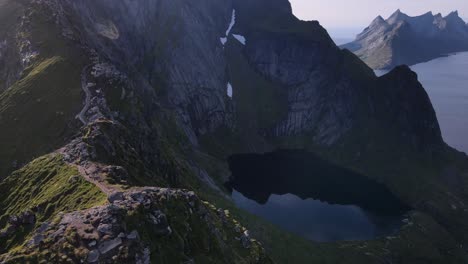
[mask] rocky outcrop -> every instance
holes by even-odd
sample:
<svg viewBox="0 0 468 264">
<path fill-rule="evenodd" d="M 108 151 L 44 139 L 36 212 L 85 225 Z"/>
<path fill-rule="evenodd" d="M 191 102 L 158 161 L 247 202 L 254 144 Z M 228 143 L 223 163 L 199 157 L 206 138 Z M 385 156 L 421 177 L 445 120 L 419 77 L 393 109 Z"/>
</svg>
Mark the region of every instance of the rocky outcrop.
<svg viewBox="0 0 468 264">
<path fill-rule="evenodd" d="M 411 17 L 398 10 L 386 20 L 379 16 L 361 33 L 357 37 L 355 41 L 341 46 L 354 52 L 366 62 L 371 67 L 375 69 L 387 69 L 402 64 L 411 65 L 429 60 L 455 52 L 464 51 L 468 50 L 468 27 L 464 21 L 459 16 L 457 11 L 451 13 L 445 17 L 440 14 L 433 15 L 431 11 L 420 16 Z"/>
<path fill-rule="evenodd" d="M 18 215 L 13 215 L 9 216 L 8 222 L 6 228 L 0 231 L 0 238 L 5 238 L 10 236 L 14 234 L 24 227 L 30 227 L 34 225 L 36 221 L 36 217 L 34 213 L 33 212 L 28 210 Z"/>
<path fill-rule="evenodd" d="M 33 258 L 39 261 L 44 260 L 48 262 L 61 263 L 151 263 L 151 261 L 161 260 L 165 263 L 187 263 L 203 260 L 203 263 L 271 263 L 260 244 L 249 236 L 249 232 L 230 216 L 229 212 L 215 208 L 208 203 L 202 201 L 192 192 L 181 190 L 157 188 L 139 188 L 120 194 L 118 199 L 113 199 L 111 204 L 66 214 L 60 214 L 54 221 L 44 223 L 36 230 L 31 239 L 21 251 L 0 258 L 1 263 L 17 263 Z M 237 247 L 244 248 L 238 253 L 234 253 Z"/>
</svg>

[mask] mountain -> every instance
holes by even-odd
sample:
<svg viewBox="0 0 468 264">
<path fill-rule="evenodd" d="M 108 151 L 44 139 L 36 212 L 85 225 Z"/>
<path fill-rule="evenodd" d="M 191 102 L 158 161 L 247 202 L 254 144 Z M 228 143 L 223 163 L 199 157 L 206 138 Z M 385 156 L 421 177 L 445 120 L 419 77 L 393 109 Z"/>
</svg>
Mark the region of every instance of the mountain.
<svg viewBox="0 0 468 264">
<path fill-rule="evenodd" d="M 342 47 L 350 50 L 356 54 L 370 66 L 375 69 L 388 69 L 401 64 L 411 65 L 426 61 L 455 52 L 468 51 L 468 25 L 459 16 L 457 10 L 444 17 L 440 13 L 435 15 L 429 12 L 420 16 L 411 17 L 398 10 L 386 20 L 379 16 L 361 33 L 356 38 L 353 42 L 343 45 Z"/>
<path fill-rule="evenodd" d="M 302 22 L 293 16 L 288 0 L 141 0 L 137 1 L 121 0 L 0 0 L 0 9 L 0 168 L 0 263 L 44 262 L 49 263 L 312 263 L 464 263 L 467 257 L 468 230 L 468 159 L 443 143 L 434 108 L 415 74 L 406 66 L 397 67 L 385 76 L 377 77 L 369 67 L 350 51 L 338 48 L 317 21 Z M 321 244 L 302 240 L 244 212 L 234 206 L 224 185 L 230 177 L 226 159 L 233 154 L 268 152 L 279 148 L 304 149 L 330 162 L 360 173 L 383 184 L 406 205 L 412 208 L 406 225 L 396 235 L 368 241 Z"/>
</svg>

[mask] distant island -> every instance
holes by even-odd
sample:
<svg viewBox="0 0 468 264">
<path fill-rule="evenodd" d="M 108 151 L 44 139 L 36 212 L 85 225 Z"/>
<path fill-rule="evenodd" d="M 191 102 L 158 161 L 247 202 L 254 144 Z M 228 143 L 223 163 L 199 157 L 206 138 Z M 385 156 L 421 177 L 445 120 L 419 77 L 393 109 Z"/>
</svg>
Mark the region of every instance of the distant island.
<svg viewBox="0 0 468 264">
<path fill-rule="evenodd" d="M 407 15 L 398 10 L 385 20 L 379 15 L 353 42 L 340 46 L 353 52 L 368 64 L 372 69 L 388 69 L 401 64 L 412 65 L 434 59 L 455 52 L 468 51 L 468 25 L 459 15 L 457 10 L 444 17 L 440 13 L 435 15 L 431 12 L 419 16 L 413 17 Z"/>
</svg>

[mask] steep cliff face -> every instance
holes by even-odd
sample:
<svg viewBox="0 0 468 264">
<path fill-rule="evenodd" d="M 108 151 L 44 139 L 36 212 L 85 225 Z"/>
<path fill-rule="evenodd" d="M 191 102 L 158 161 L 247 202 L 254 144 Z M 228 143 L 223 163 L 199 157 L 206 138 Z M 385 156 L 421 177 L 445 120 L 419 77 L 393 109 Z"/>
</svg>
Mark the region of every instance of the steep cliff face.
<svg viewBox="0 0 468 264">
<path fill-rule="evenodd" d="M 288 137 L 308 133 L 314 144 L 329 146 L 337 143 L 353 130 L 361 129 L 357 124 L 363 114 L 369 114 L 370 119 L 383 121 L 381 116 L 375 115 L 369 101 L 381 100 L 379 93 L 374 93 L 375 98 L 370 98 L 371 90 L 383 89 L 371 70 L 346 51 L 341 51 L 335 46 L 326 32 L 317 22 L 303 22 L 294 17 L 289 2 L 280 1 L 267 5 L 262 1 L 248 2 L 244 1 L 224 2 L 206 1 L 195 4 L 179 1 L 169 3 L 165 1 L 135 3 L 126 1 L 115 3 L 101 1 L 91 4 L 81 1 L 55 2 L 57 12 L 62 24 L 73 37 L 98 54 L 100 60 L 111 62 L 131 83 L 130 87 L 122 88 L 122 97 L 135 93 L 141 95 L 145 111 L 155 111 L 154 103 L 165 104 L 175 112 L 177 121 L 192 144 L 197 145 L 199 138 L 226 127 L 232 135 L 249 126 L 259 137 Z M 263 101 L 255 107 L 249 100 Z M 433 137 L 434 144 L 441 143 L 440 138 Z M 425 100 L 426 108 L 431 108 L 429 100 Z M 255 114 L 255 118 L 249 122 L 248 116 Z M 115 21 L 114 17 L 125 17 Z M 409 121 L 406 125 L 413 126 Z"/>
<path fill-rule="evenodd" d="M 193 144 L 197 143 L 196 134 L 203 133 L 228 122 L 228 118 L 225 87 L 227 83 L 225 73 L 226 65 L 220 40 L 230 22 L 232 7 L 231 1 L 207 1 L 193 3 L 182 1 L 118 1 L 99 1 L 93 4 L 86 1 L 66 1 L 57 3 L 67 15 L 64 20 L 71 17 L 79 21 L 63 21 L 71 27 L 79 25 L 76 33 L 84 44 L 96 51 L 102 59 L 109 60 L 138 83 L 140 90 L 147 89 L 146 93 L 164 97 L 164 102 L 168 103 L 176 109 L 180 122 Z"/>
<path fill-rule="evenodd" d="M 407 66 L 400 66 L 378 80 L 379 87 L 382 87 L 382 97 L 385 101 L 377 107 L 382 115 L 387 115 L 390 122 L 387 124 L 393 124 L 387 128 L 398 127 L 399 132 L 394 131 L 407 139 L 402 138 L 401 141 L 405 141 L 413 146 L 415 149 L 423 151 L 432 147 L 437 148 L 442 139 L 441 133 L 434 109 L 430 103 L 429 97 L 422 86 L 418 81 L 416 73 L 412 72 Z"/>
<path fill-rule="evenodd" d="M 20 64 L 20 47 L 18 47 L 18 37 L 17 33 L 21 25 L 20 18 L 22 14 L 23 8 L 21 4 L 15 2 L 3 1 L 0 5 L 0 62 L 0 93 L 16 81 L 20 72 L 19 66 Z"/>
<path fill-rule="evenodd" d="M 371 67 L 375 69 L 381 69 L 390 68 L 402 64 L 406 64 L 410 65 L 422 62 L 442 56 L 454 52 L 464 51 L 468 50 L 468 27 L 464 21 L 459 16 L 457 11 L 451 13 L 444 18 L 440 13 L 433 16 L 432 11 L 416 17 L 411 17 L 398 10 L 386 20 L 379 16 L 361 33 L 357 36 L 356 40 L 350 43 L 343 45 L 343 47 L 353 51 Z"/>
<path fill-rule="evenodd" d="M 236 117 L 243 115 L 237 107 L 249 99 L 243 96 L 245 89 L 261 91 L 260 85 L 250 86 L 254 78 L 265 80 L 272 87 L 281 87 L 274 93 L 269 95 L 276 99 L 277 114 L 272 117 L 275 121 L 255 126 L 256 133 L 268 135 L 272 138 L 287 138 L 307 134 L 309 143 L 321 146 L 331 146 L 345 143 L 348 135 L 359 131 L 363 139 L 377 133 L 373 131 L 365 133 L 373 122 L 385 128 L 391 123 L 396 129 L 384 136 L 408 146 L 414 146 L 409 138 L 413 135 L 430 134 L 426 139 L 431 147 L 443 144 L 432 105 L 423 88 L 418 84 L 416 76 L 407 68 L 398 69 L 398 74 L 389 75 L 383 78 L 377 78 L 369 68 L 348 51 L 341 51 L 335 46 L 325 30 L 316 22 L 305 22 L 297 20 L 287 8 L 277 8 L 253 14 L 251 7 L 239 0 L 237 10 L 238 22 L 233 29 L 234 34 L 240 34 L 248 40 L 244 46 L 235 41 L 227 49 L 229 66 L 234 89 L 239 91 L 239 96 L 234 92 L 233 100 Z M 420 119 L 432 125 L 425 127 L 411 122 L 412 118 Z M 408 89 L 413 94 L 400 97 L 392 96 Z M 407 105 L 407 111 L 397 111 L 395 106 L 401 103 Z M 266 93 L 256 95 L 249 94 L 259 102 Z M 249 75 L 244 68 L 249 68 L 258 75 Z M 246 63 L 239 62 L 238 56 L 245 58 Z M 401 131 L 406 131 L 407 138 L 401 137 Z M 418 143 L 418 148 L 425 148 L 425 144 Z M 414 105 L 412 100 L 418 100 L 419 105 Z M 406 117 L 407 113 L 412 113 L 413 117 Z M 242 81 L 248 75 L 249 81 Z M 383 104 L 389 108 L 383 110 Z"/>
<path fill-rule="evenodd" d="M 3 15 L 0 18 L 12 25 L 22 25 L 20 21 L 29 21 L 24 30 L 9 26 L 8 34 L 26 32 L 23 43 L 28 43 L 27 63 L 22 64 L 20 46 L 0 46 L 0 62 L 17 64 L 20 75 L 12 75 L 0 67 L 1 76 L 17 76 L 1 83 L 10 87 L 0 94 L 0 141 L 0 177 L 7 196 L 28 191 L 7 188 L 20 176 L 59 177 L 61 186 L 68 183 L 62 177 L 69 177 L 72 184 L 100 189 L 110 200 L 63 208 L 65 215 L 51 209 L 50 215 L 61 219 L 50 223 L 49 218 L 32 223 L 12 222 L 25 233 L 2 232 L 9 246 L 0 253 L 15 250 L 3 256 L 7 261 L 23 260 L 30 255 L 35 259 L 58 259 L 62 250 L 68 250 L 63 260 L 111 261 L 110 259 L 171 262 L 192 260 L 235 263 L 270 263 L 260 245 L 221 209 L 216 211 L 188 191 L 177 189 L 164 190 L 162 196 L 159 187 L 180 188 L 197 191 L 203 199 L 225 202 L 224 182 L 226 178 L 224 158 L 233 153 L 266 151 L 280 147 L 307 149 L 383 182 L 405 202 L 439 221 L 434 230 L 450 238 L 453 230 L 463 228 L 465 188 L 453 195 L 447 194 L 448 184 L 439 179 L 439 169 L 421 170 L 433 156 L 445 158 L 437 165 L 446 169 L 449 163 L 446 153 L 461 159 L 444 145 L 430 100 L 414 74 L 406 67 L 399 68 L 380 78 L 351 52 L 339 49 L 318 22 L 303 22 L 293 16 L 287 0 L 203 0 L 194 2 L 187 0 L 96 0 L 35 0 L 21 4 L 24 15 L 21 20 Z M 154 218 L 155 208 L 160 208 L 178 235 L 163 234 L 159 239 L 172 242 L 161 249 L 149 239 L 135 240 L 125 225 Z M 30 216 L 28 205 L 18 207 L 10 201 L 2 211 L 1 224 L 12 230 L 7 220 L 11 216 Z M 108 235 L 99 233 L 99 223 L 91 228 L 84 218 L 95 213 L 110 221 L 116 219 L 115 228 Z M 49 166 L 43 165 L 45 156 L 12 174 L 33 158 L 51 153 L 57 159 Z M 158 222 L 135 227 L 140 235 L 148 228 L 160 235 Z M 35 237 L 43 238 L 51 252 L 41 256 Z M 449 177 L 465 182 L 464 165 Z M 356 244 L 348 255 L 367 258 Z M 454 213 L 463 217 L 441 216 L 455 204 Z M 199 206 L 185 205 L 187 195 L 198 201 Z M 55 166 L 67 168 L 67 173 L 57 175 Z M 266 246 L 272 248 L 286 242 L 281 240 Z M 42 215 L 42 207 L 32 211 L 35 216 Z M 428 181 L 422 192 L 418 182 Z M 376 241 L 380 254 L 386 250 Z M 135 195 L 144 197 L 143 201 L 132 199 Z M 195 245 L 206 242 L 204 250 Z M 39 228 L 46 221 L 47 229 Z"/>
</svg>

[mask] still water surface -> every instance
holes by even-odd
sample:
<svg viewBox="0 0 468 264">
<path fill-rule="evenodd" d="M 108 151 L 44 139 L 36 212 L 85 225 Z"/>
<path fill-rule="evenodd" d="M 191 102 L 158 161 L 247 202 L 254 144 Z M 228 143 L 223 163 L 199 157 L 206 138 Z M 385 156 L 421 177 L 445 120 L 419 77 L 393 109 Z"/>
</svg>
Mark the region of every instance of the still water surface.
<svg viewBox="0 0 468 264">
<path fill-rule="evenodd" d="M 392 234 L 399 230 L 408 208 L 392 195 L 386 187 L 356 173 L 333 165 L 309 153 L 302 151 L 279 151 L 262 155 L 250 154 L 232 156 L 229 160 L 232 176 L 230 186 L 233 190 L 232 197 L 236 205 L 241 208 L 265 219 L 288 231 L 292 232 L 310 240 L 321 242 L 356 240 L 367 240 Z"/>
</svg>

